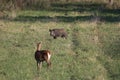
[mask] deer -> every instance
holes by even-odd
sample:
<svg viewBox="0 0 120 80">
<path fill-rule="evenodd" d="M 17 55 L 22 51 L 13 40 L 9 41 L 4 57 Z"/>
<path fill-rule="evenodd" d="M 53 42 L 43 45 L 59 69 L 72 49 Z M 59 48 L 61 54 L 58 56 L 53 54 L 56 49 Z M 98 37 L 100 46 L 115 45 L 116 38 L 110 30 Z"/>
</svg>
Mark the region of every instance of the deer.
<svg viewBox="0 0 120 80">
<path fill-rule="evenodd" d="M 38 43 L 37 44 L 37 48 L 35 52 L 35 59 L 37 63 L 37 70 L 41 69 L 42 65 L 42 62 L 45 61 L 46 61 L 48 68 L 51 66 L 51 60 L 50 62 L 51 54 L 49 50 L 41 50 L 41 42 L 40 42 Z"/>
</svg>

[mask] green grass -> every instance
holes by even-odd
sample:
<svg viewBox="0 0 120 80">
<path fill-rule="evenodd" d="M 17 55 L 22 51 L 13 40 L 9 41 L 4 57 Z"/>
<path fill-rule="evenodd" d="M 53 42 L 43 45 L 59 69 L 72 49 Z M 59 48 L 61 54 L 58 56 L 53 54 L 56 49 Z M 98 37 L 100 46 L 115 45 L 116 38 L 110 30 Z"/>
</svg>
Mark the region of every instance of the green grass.
<svg viewBox="0 0 120 80">
<path fill-rule="evenodd" d="M 105 21 L 98 23 L 86 19 L 89 19 L 85 17 L 84 22 L 81 18 L 77 19 L 73 17 L 80 16 L 91 16 L 91 12 L 82 13 L 78 13 L 74 16 L 74 10 L 73 12 L 69 12 L 68 18 L 64 18 L 64 12 L 42 11 L 20 11 L 15 19 L 11 20 L 3 19 L 5 20 L 0 20 L 0 80 L 119 80 L 120 78 L 119 76 L 120 72 L 120 58 L 119 60 L 120 54 L 120 48 L 119 50 L 120 44 L 119 45 L 120 39 L 120 23 L 115 21 L 111 22 L 105 20 Z M 34 58 L 34 53 L 36 49 L 36 43 L 40 42 L 41 40 L 42 42 L 42 49 L 48 49 L 51 51 L 52 55 L 51 59 L 52 63 L 52 66 L 50 70 L 47 69 L 47 66 L 45 62 L 43 63 L 41 71 L 37 71 L 36 66 L 36 62 Z M 53 39 L 49 34 L 49 29 L 53 29 L 51 28 L 64 28 L 68 33 L 68 39 L 61 39 L 63 38 Z M 61 21 L 60 22 L 58 17 L 57 20 L 51 20 L 51 18 L 54 19 L 57 14 L 57 16 L 61 16 L 63 17 Z M 42 21 L 40 16 L 45 16 Z M 50 17 L 49 21 L 45 21 L 49 19 L 49 18 L 46 18 L 46 16 Z M 73 19 L 75 20 L 71 20 L 69 23 L 69 19 Z M 63 21 L 68 20 L 68 23 Z M 105 14 L 101 14 L 99 15 L 103 15 Z M 29 17 L 24 17 L 27 16 Z"/>
</svg>

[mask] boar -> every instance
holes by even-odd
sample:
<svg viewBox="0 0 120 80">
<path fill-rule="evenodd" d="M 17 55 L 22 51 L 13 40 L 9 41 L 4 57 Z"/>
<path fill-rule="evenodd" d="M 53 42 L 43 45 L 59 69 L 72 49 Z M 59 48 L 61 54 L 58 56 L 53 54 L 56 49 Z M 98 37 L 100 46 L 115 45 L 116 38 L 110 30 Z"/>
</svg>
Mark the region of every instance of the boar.
<svg viewBox="0 0 120 80">
<path fill-rule="evenodd" d="M 51 36 L 55 39 L 57 39 L 57 37 L 60 37 L 68 39 L 67 38 L 67 32 L 63 29 L 49 29 L 50 35 Z"/>
</svg>

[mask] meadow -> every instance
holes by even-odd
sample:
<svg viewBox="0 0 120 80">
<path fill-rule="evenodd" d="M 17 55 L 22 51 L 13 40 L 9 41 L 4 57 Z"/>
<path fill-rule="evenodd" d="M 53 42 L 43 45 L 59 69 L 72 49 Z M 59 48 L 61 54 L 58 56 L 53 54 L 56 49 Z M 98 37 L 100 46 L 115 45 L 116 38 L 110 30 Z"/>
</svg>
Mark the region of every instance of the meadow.
<svg viewBox="0 0 120 80">
<path fill-rule="evenodd" d="M 50 10 L 24 10 L 16 12 L 16 17 L 12 18 L 13 19 L 4 17 L 0 19 L 0 80 L 119 80 L 120 78 L 120 15 L 120 11 L 116 9 L 117 10 L 107 9 L 103 9 L 99 11 L 98 12 L 100 4 L 93 4 L 89 5 L 89 4 L 84 5 L 80 4 L 67 4 L 67 9 L 63 7 L 60 7 L 64 4 L 62 4 L 53 5 L 53 8 Z M 42 49 L 47 49 L 51 51 L 52 55 L 51 59 L 52 65 L 50 71 L 47 67 L 46 63 L 44 62 L 40 71 L 37 71 L 36 61 L 35 60 L 34 55 L 36 48 L 36 44 L 42 41 Z M 54 28 L 63 28 L 67 31 L 68 35 L 67 39 L 60 38 L 54 39 L 49 35 L 49 29 L 53 29 Z M 94 13 L 96 13 L 96 16 L 94 18 Z M 64 14 L 67 13 L 66 15 Z"/>
</svg>

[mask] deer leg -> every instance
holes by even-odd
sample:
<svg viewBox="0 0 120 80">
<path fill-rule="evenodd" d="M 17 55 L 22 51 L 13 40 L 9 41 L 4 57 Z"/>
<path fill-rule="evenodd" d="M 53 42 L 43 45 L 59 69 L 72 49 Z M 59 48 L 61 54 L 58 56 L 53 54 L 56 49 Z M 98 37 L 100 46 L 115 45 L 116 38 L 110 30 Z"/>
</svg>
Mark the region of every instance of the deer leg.
<svg viewBox="0 0 120 80">
<path fill-rule="evenodd" d="M 48 65 L 48 67 L 51 67 L 51 62 L 49 60 Z"/>
<path fill-rule="evenodd" d="M 46 60 L 48 68 L 52 67 L 51 66 L 51 62 L 48 60 Z"/>
<path fill-rule="evenodd" d="M 48 67 L 48 69 L 51 65 L 50 58 L 49 60 L 47 56 L 46 56 L 44 57 Z"/>
<path fill-rule="evenodd" d="M 41 61 L 39 65 L 40 69 L 42 68 L 42 63 Z"/>
<path fill-rule="evenodd" d="M 42 62 L 37 62 L 37 70 L 41 69 L 42 66 Z"/>
<path fill-rule="evenodd" d="M 37 70 L 39 70 L 39 62 L 37 62 Z"/>
</svg>

